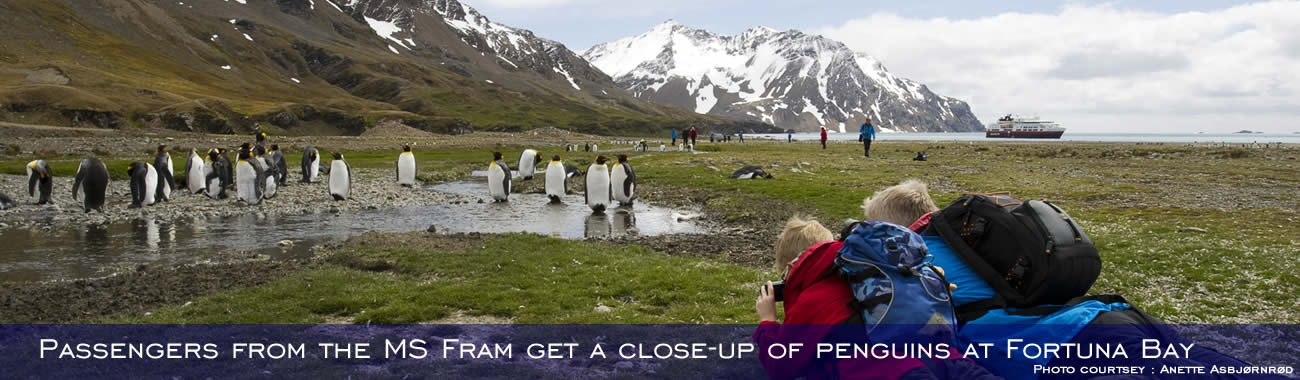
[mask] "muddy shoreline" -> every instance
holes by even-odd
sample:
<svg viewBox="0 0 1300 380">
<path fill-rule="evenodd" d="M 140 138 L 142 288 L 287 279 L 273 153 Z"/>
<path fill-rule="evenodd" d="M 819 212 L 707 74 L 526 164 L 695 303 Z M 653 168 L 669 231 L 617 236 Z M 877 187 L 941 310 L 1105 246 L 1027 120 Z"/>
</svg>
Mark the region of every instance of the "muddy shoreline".
<svg viewBox="0 0 1300 380">
<path fill-rule="evenodd" d="M 356 211 L 473 201 L 470 197 L 401 187 L 392 182 L 390 171 L 375 169 L 354 169 L 353 193 L 350 199 L 343 201 L 332 201 L 325 181 L 314 183 L 300 183 L 292 180 L 279 190 L 274 198 L 265 200 L 259 205 L 245 205 L 235 200 L 233 191 L 227 191 L 228 199 L 213 199 L 197 194 L 188 194 L 183 189 L 173 193 L 170 201 L 134 209 L 128 208 L 131 196 L 128 181 L 112 181 L 109 186 L 108 203 L 104 212 L 83 212 L 82 205 L 69 196 L 73 180 L 69 177 L 54 177 L 52 204 L 36 206 L 26 196 L 27 177 L 18 175 L 0 175 L 0 192 L 14 196 L 23 204 L 17 208 L 0 211 L 0 228 L 48 228 L 66 225 L 90 225 L 144 219 L 208 218 L 255 214 L 260 217 L 284 215 L 297 215 L 352 212 Z"/>
</svg>

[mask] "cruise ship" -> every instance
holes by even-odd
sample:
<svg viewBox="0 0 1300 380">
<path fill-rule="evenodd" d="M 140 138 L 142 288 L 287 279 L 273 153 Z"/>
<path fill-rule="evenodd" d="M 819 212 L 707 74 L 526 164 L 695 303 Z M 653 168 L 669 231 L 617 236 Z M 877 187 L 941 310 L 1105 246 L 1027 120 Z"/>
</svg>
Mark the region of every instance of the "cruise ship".
<svg viewBox="0 0 1300 380">
<path fill-rule="evenodd" d="M 1052 121 L 1042 120 L 1035 117 L 1021 117 L 1009 114 L 999 119 L 997 123 L 988 126 L 986 132 L 986 138 L 1043 138 L 1056 139 L 1061 137 L 1065 133 L 1065 128 L 1061 127 L 1056 123 Z"/>
</svg>

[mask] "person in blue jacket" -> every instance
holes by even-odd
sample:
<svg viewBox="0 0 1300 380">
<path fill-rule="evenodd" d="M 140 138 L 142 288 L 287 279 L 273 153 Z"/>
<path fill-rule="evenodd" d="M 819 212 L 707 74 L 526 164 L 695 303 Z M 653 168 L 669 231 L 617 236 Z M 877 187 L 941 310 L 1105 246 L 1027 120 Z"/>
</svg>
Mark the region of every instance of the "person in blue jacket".
<svg viewBox="0 0 1300 380">
<path fill-rule="evenodd" d="M 860 134 L 859 139 L 864 145 L 864 157 L 870 157 L 870 153 L 869 153 L 872 141 L 875 139 L 876 135 L 875 129 L 871 123 L 871 119 L 866 117 L 866 120 L 860 128 Z"/>
<path fill-rule="evenodd" d="M 1246 367 L 1245 362 L 1195 343 L 1182 357 L 1147 360 L 1139 357 L 1140 345 L 1145 339 L 1155 339 L 1166 344 L 1191 344 L 1182 335 L 1167 326 L 1165 322 L 1142 312 L 1119 296 L 1099 296 L 1082 299 L 1063 305 L 1037 305 L 1030 309 L 993 308 L 980 315 L 960 316 L 964 306 L 973 306 L 996 297 L 996 291 L 937 234 L 929 228 L 931 217 L 940 211 L 931 198 L 924 183 L 910 180 L 882 190 L 863 201 L 865 220 L 881 220 L 901 225 L 921 234 L 935 265 L 943 268 L 945 279 L 955 286 L 951 299 L 959 314 L 958 338 L 963 344 L 984 343 L 1003 345 L 1012 337 L 1027 343 L 1121 344 L 1131 351 L 1133 359 L 1109 359 L 1100 361 L 1058 360 L 1042 357 L 1035 358 L 999 353 L 975 359 L 993 374 L 1010 379 L 1036 379 L 1040 375 L 1034 372 L 1034 365 L 1099 365 L 1145 365 L 1211 367 Z M 1220 375 L 1216 378 L 1237 378 L 1250 376 Z"/>
<path fill-rule="evenodd" d="M 672 129 L 671 132 L 671 137 L 672 141 L 671 145 L 675 147 L 677 144 L 677 140 L 678 134 L 676 129 Z"/>
</svg>

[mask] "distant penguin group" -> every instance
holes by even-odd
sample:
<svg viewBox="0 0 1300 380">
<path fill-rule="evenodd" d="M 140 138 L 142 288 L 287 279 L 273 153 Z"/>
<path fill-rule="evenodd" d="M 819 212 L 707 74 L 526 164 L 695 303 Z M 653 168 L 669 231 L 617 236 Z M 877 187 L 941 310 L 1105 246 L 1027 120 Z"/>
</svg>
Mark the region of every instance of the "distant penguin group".
<svg viewBox="0 0 1300 380">
<path fill-rule="evenodd" d="M 636 175 L 626 155 L 619 155 L 612 168 L 607 163 L 608 159 L 602 155 L 596 157 L 596 161 L 589 166 L 585 173 L 574 166 L 566 164 L 559 155 L 553 155 L 543 171 L 544 179 L 544 191 L 550 202 L 554 204 L 563 203 L 563 199 L 568 193 L 568 180 L 573 177 L 585 175 L 584 203 L 596 214 L 602 214 L 616 204 L 627 207 L 632 206 L 636 198 Z M 493 152 L 493 159 L 490 163 L 487 171 L 488 191 L 494 202 L 506 202 L 509 198 L 512 177 L 510 168 L 501 160 L 502 156 L 500 152 Z M 536 171 L 537 158 L 541 154 L 532 149 L 527 149 L 522 152 L 518 169 L 520 178 L 529 179 Z"/>
</svg>

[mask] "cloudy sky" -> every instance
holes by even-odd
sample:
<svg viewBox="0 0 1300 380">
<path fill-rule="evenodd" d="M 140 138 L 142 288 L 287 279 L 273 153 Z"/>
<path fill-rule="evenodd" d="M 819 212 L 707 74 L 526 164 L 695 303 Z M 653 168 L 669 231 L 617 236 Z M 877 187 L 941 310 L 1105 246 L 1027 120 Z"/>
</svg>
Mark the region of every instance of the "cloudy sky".
<svg viewBox="0 0 1300 380">
<path fill-rule="evenodd" d="M 673 0 L 463 0 L 497 22 L 530 30 L 580 51 L 591 45 L 641 33 L 666 19 L 724 34 L 734 34 L 759 24 L 779 29 L 797 29 L 830 37 L 881 60 L 894 73 L 928 85 L 934 92 L 966 100 L 985 124 L 1009 112 L 1041 115 L 1079 131 L 1112 132 L 1229 132 L 1245 129 L 1290 133 L 1300 131 L 1300 1 L 1257 2 L 1203 1 L 905 1 Z"/>
</svg>

